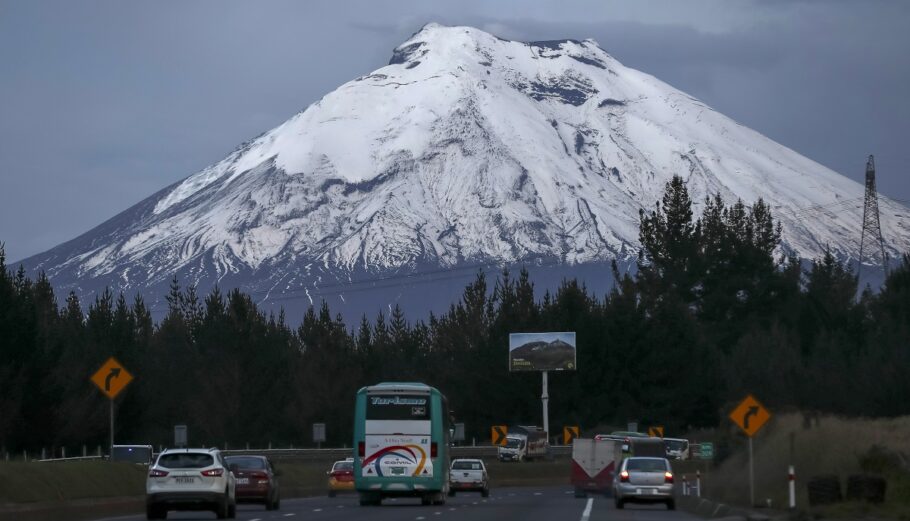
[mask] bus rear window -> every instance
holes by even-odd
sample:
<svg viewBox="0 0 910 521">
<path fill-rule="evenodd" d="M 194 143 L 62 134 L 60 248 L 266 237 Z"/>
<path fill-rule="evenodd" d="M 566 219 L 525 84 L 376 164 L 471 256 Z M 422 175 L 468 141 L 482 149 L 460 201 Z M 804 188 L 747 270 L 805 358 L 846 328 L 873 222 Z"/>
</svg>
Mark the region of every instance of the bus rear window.
<svg viewBox="0 0 910 521">
<path fill-rule="evenodd" d="M 428 395 L 393 395 L 367 395 L 366 420 L 430 420 L 430 404 Z"/>
</svg>

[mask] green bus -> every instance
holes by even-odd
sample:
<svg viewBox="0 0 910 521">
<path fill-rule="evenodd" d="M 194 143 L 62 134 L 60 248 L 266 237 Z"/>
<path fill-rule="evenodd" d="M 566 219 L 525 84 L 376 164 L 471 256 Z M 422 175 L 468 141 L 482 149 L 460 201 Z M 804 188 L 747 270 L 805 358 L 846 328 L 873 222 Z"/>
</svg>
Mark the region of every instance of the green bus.
<svg viewBox="0 0 910 521">
<path fill-rule="evenodd" d="M 425 384 L 390 382 L 362 388 L 357 392 L 354 421 L 354 482 L 362 505 L 379 505 L 385 497 L 419 497 L 424 505 L 443 505 L 449 489 L 450 440 L 450 418 L 447 400 L 439 390 Z"/>
</svg>

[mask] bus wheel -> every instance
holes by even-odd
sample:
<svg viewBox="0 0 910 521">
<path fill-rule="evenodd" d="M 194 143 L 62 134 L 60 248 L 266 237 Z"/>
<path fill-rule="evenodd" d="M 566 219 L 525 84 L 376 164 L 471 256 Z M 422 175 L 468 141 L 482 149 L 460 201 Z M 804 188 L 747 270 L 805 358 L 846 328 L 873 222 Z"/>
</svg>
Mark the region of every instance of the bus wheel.
<svg viewBox="0 0 910 521">
<path fill-rule="evenodd" d="M 428 506 L 432 504 L 432 497 L 428 494 L 421 496 L 421 504 L 424 506 Z"/>
<path fill-rule="evenodd" d="M 443 492 L 439 492 L 433 496 L 432 503 L 434 505 L 444 505 L 446 501 L 446 496 Z"/>
</svg>

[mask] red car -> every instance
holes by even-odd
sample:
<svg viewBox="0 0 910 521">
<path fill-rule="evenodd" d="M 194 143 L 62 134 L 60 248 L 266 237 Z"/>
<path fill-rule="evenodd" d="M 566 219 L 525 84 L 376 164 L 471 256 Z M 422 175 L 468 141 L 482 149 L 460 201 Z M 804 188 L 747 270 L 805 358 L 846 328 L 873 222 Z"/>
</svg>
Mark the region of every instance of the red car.
<svg viewBox="0 0 910 521">
<path fill-rule="evenodd" d="M 258 503 L 264 503 L 267 510 L 277 510 L 280 506 L 280 498 L 279 485 L 271 462 L 264 456 L 225 456 L 225 461 L 235 477 L 235 493 L 237 502 Z"/>
</svg>

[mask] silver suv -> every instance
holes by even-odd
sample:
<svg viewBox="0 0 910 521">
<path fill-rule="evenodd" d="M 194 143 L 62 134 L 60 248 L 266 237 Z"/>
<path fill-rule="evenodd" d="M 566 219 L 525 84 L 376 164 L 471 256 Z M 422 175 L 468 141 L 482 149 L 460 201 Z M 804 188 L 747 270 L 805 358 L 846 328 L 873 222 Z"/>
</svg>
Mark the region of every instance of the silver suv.
<svg viewBox="0 0 910 521">
<path fill-rule="evenodd" d="M 162 452 L 149 470 L 146 486 L 147 519 L 166 519 L 169 510 L 212 510 L 219 519 L 234 518 L 236 514 L 235 479 L 225 462 L 219 450 L 215 449 L 169 449 Z"/>
<path fill-rule="evenodd" d="M 627 502 L 664 502 L 669 510 L 675 510 L 674 485 L 674 477 L 670 463 L 666 458 L 648 457 L 630 457 L 623 460 L 614 482 L 614 496 L 616 508 L 622 509 Z"/>
</svg>

